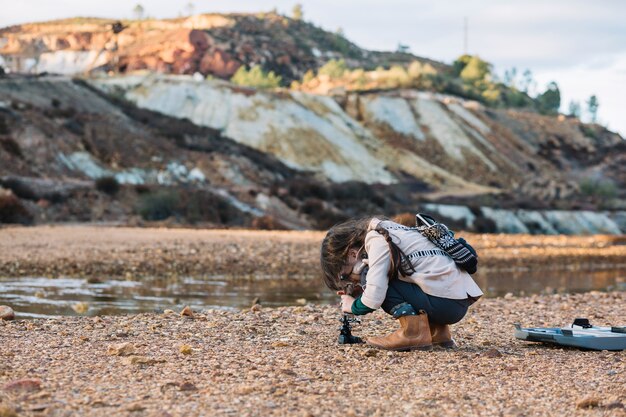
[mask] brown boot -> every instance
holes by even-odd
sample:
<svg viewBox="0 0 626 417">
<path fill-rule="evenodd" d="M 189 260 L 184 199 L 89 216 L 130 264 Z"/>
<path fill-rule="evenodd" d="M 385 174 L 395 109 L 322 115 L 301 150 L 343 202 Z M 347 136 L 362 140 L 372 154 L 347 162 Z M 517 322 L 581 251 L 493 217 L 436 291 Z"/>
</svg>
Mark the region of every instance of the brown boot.
<svg viewBox="0 0 626 417">
<path fill-rule="evenodd" d="M 386 336 L 370 338 L 366 341 L 369 345 L 380 349 L 397 351 L 416 350 L 432 350 L 432 344 L 427 314 L 423 312 L 420 314 L 403 316 L 398 318 L 401 328 Z"/>
<path fill-rule="evenodd" d="M 455 342 L 452 338 L 449 325 L 436 324 L 431 322 L 429 324 L 430 328 L 430 332 L 432 340 L 432 344 L 435 346 L 451 349 L 458 347 Z"/>
</svg>

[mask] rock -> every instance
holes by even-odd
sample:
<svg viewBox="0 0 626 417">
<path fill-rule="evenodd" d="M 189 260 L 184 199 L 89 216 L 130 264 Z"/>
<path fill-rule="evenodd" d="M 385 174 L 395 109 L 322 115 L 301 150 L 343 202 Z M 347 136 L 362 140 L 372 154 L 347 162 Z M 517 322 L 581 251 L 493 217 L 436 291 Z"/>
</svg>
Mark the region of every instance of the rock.
<svg viewBox="0 0 626 417">
<path fill-rule="evenodd" d="M 189 355 L 192 354 L 192 350 L 191 346 L 187 345 L 181 345 L 179 349 L 181 353 L 185 355 Z"/>
<path fill-rule="evenodd" d="M 194 316 L 193 312 L 189 306 L 185 306 L 181 312 L 180 315 L 183 316 L 192 317 Z"/>
<path fill-rule="evenodd" d="M 154 364 L 166 362 L 166 361 L 162 359 L 158 359 L 150 358 L 142 356 L 130 356 L 126 358 L 124 358 L 124 363 L 128 364 L 129 365 L 154 365 Z"/>
<path fill-rule="evenodd" d="M 197 388 L 193 383 L 189 382 L 185 382 L 181 384 L 180 383 L 179 390 L 182 391 L 196 391 L 197 389 Z"/>
<path fill-rule="evenodd" d="M 484 356 L 491 358 L 501 357 L 504 355 L 497 349 L 495 347 L 484 352 Z"/>
<path fill-rule="evenodd" d="M 18 417 L 18 415 L 14 408 L 4 405 L 0 405 L 0 417 Z"/>
<path fill-rule="evenodd" d="M 85 302 L 80 302 L 73 305 L 72 304 L 72 308 L 76 313 L 81 314 L 85 314 L 89 309 L 89 304 Z"/>
<path fill-rule="evenodd" d="M 132 355 L 136 353 L 136 348 L 132 343 L 126 342 L 127 343 L 122 343 L 109 346 L 107 352 L 108 355 L 119 356 L 125 356 Z"/>
<path fill-rule="evenodd" d="M 367 357 L 374 357 L 378 355 L 378 350 L 374 349 L 367 349 L 365 350 L 360 352 L 361 355 Z"/>
<path fill-rule="evenodd" d="M 130 412 L 134 412 L 141 411 L 145 410 L 147 408 L 140 402 L 136 402 L 128 405 L 125 409 Z"/>
<path fill-rule="evenodd" d="M 170 309 L 165 309 L 163 312 L 163 314 L 175 314 L 175 311 Z"/>
<path fill-rule="evenodd" d="M 600 401 L 598 398 L 594 397 L 587 397 L 577 403 L 576 406 L 577 409 L 586 409 L 598 407 L 600 405 Z"/>
<path fill-rule="evenodd" d="M 11 381 L 7 383 L 3 386 L 3 390 L 9 392 L 33 392 L 37 391 L 41 389 L 41 381 L 38 379 L 30 379 L 22 379 Z"/>
<path fill-rule="evenodd" d="M 40 412 L 45 410 L 48 408 L 50 408 L 51 404 L 47 403 L 42 403 L 38 404 L 35 404 L 31 406 L 27 409 L 27 411 L 31 411 Z M 1 416 L 2 416 L 1 412 L 0 415 Z"/>
<path fill-rule="evenodd" d="M 0 320 L 14 320 L 15 316 L 15 314 L 12 308 L 8 306 L 0 306 Z"/>
</svg>

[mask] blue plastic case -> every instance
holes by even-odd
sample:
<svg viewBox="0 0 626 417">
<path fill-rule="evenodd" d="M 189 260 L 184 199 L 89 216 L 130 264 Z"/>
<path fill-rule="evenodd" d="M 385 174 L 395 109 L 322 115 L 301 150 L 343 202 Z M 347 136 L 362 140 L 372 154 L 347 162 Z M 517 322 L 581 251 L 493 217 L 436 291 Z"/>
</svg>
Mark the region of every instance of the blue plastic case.
<svg viewBox="0 0 626 417">
<path fill-rule="evenodd" d="M 618 351 L 626 349 L 626 327 L 599 327 L 590 325 L 587 319 L 576 319 L 575 323 L 569 327 L 557 328 L 522 328 L 520 323 L 515 323 L 515 332 L 514 334 L 517 339 L 534 342 L 541 342 L 593 350 L 601 350 Z"/>
</svg>

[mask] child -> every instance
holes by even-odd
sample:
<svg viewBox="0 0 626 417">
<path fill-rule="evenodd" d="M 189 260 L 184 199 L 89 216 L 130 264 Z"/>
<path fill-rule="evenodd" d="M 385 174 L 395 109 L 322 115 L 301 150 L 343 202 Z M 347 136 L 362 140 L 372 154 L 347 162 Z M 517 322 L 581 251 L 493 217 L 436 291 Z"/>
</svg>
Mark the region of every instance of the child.
<svg viewBox="0 0 626 417">
<path fill-rule="evenodd" d="M 342 311 L 359 315 L 367 314 L 381 307 L 399 321 L 401 328 L 384 337 L 375 337 L 367 340 L 368 345 L 387 350 L 431 350 L 433 345 L 449 348 L 456 346 L 451 336 L 449 325 L 460 321 L 465 315 L 469 306 L 484 294 L 468 273 L 458 268 L 453 259 L 414 228 L 407 227 L 389 220 L 370 217 L 350 220 L 332 227 L 321 244 L 321 263 L 324 282 L 329 288 L 337 291 L 342 300 Z M 347 285 L 361 281 L 363 277 L 363 294 L 355 298 L 344 291 Z"/>
</svg>

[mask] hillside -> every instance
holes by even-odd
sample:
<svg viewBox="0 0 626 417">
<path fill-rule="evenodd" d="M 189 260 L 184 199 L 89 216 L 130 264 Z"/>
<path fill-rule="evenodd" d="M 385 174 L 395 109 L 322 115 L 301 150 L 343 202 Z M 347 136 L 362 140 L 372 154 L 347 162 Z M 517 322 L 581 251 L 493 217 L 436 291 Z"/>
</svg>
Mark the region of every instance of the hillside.
<svg viewBox="0 0 626 417">
<path fill-rule="evenodd" d="M 541 207 L 542 202 L 549 205 L 559 201 L 573 205 L 582 198 L 580 180 L 600 177 L 623 185 L 624 178 L 622 164 L 626 145 L 620 136 L 598 126 L 585 125 L 574 119 L 549 117 L 527 112 L 491 109 L 474 102 L 453 97 L 407 89 L 373 93 L 348 92 L 343 95 L 331 97 L 297 92 L 265 92 L 237 87 L 218 81 L 201 81 L 171 76 L 136 75 L 92 79 L 90 83 L 110 94 L 121 96 L 141 107 L 179 118 L 186 118 L 199 125 L 217 129 L 237 141 L 274 155 L 292 167 L 316 172 L 335 182 L 354 180 L 384 184 L 419 182 L 427 184 L 430 190 L 450 194 L 501 194 L 532 207 Z"/>
<path fill-rule="evenodd" d="M 456 61 L 453 67 L 408 54 L 375 52 L 362 49 L 337 34 L 326 32 L 309 23 L 270 13 L 254 15 L 202 15 L 181 19 L 118 22 L 81 18 L 0 28 L 0 64 L 11 71 L 0 77 L 0 222 L 109 221 L 136 224 L 148 221 L 269 228 L 324 228 L 345 217 L 368 213 L 394 214 L 424 209 L 435 212 L 455 227 L 478 231 L 562 233 L 619 233 L 626 229 L 626 142 L 618 135 L 596 124 L 585 124 L 574 118 L 538 114 L 533 98 L 501 84 L 463 80 Z M 225 81 L 243 66 L 275 71 L 290 88 L 256 89 Z M 464 65 L 487 64 L 466 56 Z"/>
<path fill-rule="evenodd" d="M 123 73 L 138 70 L 148 70 L 166 73 L 181 74 L 199 73 L 229 79 L 241 65 L 258 65 L 281 76 L 286 86 L 293 80 L 300 80 L 308 70 L 316 70 L 331 59 L 345 59 L 351 67 L 373 68 L 408 63 L 414 60 L 430 64 L 437 68 L 445 68 L 444 64 L 405 53 L 373 52 L 362 49 L 339 34 L 327 32 L 312 24 L 273 13 L 253 14 L 208 14 L 176 19 L 128 21 L 90 18 L 80 18 L 19 25 L 0 29 L 0 65 L 16 72 L 45 72 L 65 74 L 85 73 L 95 70 Z"/>
</svg>

